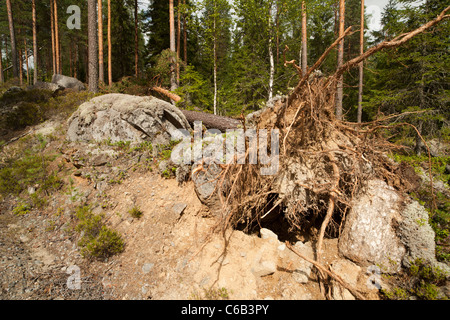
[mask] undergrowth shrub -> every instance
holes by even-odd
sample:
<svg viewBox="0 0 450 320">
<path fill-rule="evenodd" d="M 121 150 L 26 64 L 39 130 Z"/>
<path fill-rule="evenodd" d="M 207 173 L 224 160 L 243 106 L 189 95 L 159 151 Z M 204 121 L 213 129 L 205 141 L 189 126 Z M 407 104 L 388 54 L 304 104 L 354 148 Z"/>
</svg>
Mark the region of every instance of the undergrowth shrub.
<svg viewBox="0 0 450 320">
<path fill-rule="evenodd" d="M 124 241 L 118 232 L 107 227 L 103 222 L 104 216 L 93 214 L 89 206 L 79 207 L 76 213 L 76 216 L 78 223 L 74 230 L 81 233 L 81 238 L 78 243 L 82 256 L 86 258 L 93 258 L 102 259 L 121 253 L 124 249 Z"/>
</svg>

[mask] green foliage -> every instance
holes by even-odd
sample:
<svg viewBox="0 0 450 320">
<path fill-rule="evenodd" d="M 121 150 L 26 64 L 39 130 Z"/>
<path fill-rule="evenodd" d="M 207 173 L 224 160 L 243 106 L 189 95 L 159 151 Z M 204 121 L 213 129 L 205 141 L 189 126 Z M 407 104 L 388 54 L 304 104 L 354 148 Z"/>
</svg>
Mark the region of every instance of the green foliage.
<svg viewBox="0 0 450 320">
<path fill-rule="evenodd" d="M 185 67 L 184 71 L 181 74 L 180 80 L 182 84 L 175 92 L 183 99 L 179 102 L 179 106 L 186 108 L 184 109 L 192 110 L 196 107 L 205 110 L 211 110 L 211 103 L 212 99 L 210 90 L 211 86 L 201 73 L 195 70 L 195 67 L 191 65 Z"/>
<path fill-rule="evenodd" d="M 420 259 L 416 259 L 407 270 L 399 286 L 395 287 L 390 290 L 382 290 L 383 295 L 388 299 L 393 300 L 409 300 L 411 296 L 415 297 L 421 300 L 448 300 L 448 297 L 445 297 L 439 289 L 439 287 L 445 285 L 447 276 L 448 276 L 443 270 L 438 267 L 433 267 L 426 263 Z"/>
<path fill-rule="evenodd" d="M 94 215 L 89 206 L 79 207 L 76 213 L 76 216 L 78 220 L 78 224 L 74 229 L 82 234 L 81 238 L 78 243 L 81 253 L 84 257 L 88 257 L 102 259 L 121 253 L 124 249 L 124 243 L 122 237 L 115 231 L 108 228 L 103 222 L 103 215 Z"/>
<path fill-rule="evenodd" d="M 227 289 L 222 287 L 223 288 L 215 288 L 203 289 L 203 292 L 195 292 L 191 294 L 191 299 L 194 300 L 216 300 L 214 301 L 223 300 L 228 300 L 230 299 L 229 294 Z"/>
<path fill-rule="evenodd" d="M 140 219 L 143 215 L 143 213 L 141 209 L 137 206 L 135 206 L 127 212 L 134 218 Z"/>
<path fill-rule="evenodd" d="M 13 210 L 13 214 L 17 216 L 20 216 L 27 215 L 31 210 L 32 209 L 29 204 L 24 203 L 20 202 Z"/>
</svg>

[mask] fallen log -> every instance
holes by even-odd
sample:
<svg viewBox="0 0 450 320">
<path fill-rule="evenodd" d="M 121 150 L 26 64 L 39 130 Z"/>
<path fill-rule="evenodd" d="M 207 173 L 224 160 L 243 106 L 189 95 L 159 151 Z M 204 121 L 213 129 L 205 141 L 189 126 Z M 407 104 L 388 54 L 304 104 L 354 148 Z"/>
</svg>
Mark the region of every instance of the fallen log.
<svg viewBox="0 0 450 320">
<path fill-rule="evenodd" d="M 240 121 L 232 118 L 220 116 L 215 115 L 207 113 L 193 111 L 181 110 L 181 111 L 185 116 L 192 127 L 195 121 L 201 121 L 204 126 L 208 129 L 217 129 L 223 132 L 229 129 L 235 129 L 242 125 Z"/>
</svg>

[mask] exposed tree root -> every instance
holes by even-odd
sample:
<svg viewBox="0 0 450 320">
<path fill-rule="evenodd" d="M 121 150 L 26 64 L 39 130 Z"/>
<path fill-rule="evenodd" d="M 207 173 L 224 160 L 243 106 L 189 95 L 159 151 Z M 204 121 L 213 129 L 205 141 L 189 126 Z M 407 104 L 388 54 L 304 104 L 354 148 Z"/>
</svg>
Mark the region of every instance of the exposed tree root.
<svg viewBox="0 0 450 320">
<path fill-rule="evenodd" d="M 321 265 L 321 255 L 323 240 L 328 235 L 338 236 L 347 214 L 351 209 L 353 198 L 365 189 L 367 181 L 378 178 L 400 191 L 406 191 L 407 182 L 396 172 L 398 165 L 387 157 L 388 152 L 398 148 L 383 137 L 383 129 L 404 125 L 413 126 L 406 123 L 389 124 L 389 120 L 403 115 L 388 116 L 370 123 L 354 124 L 337 120 L 335 116 L 335 100 L 338 78 L 347 70 L 380 50 L 401 45 L 416 35 L 430 28 L 449 16 L 445 14 L 450 7 L 442 12 L 436 19 L 413 31 L 373 47 L 359 57 L 349 61 L 328 78 L 309 78 L 313 71 L 318 68 L 331 50 L 340 40 L 339 38 L 306 73 L 302 76 L 298 85 L 290 95 L 286 103 L 281 103 L 262 113 L 257 129 L 279 130 L 281 135 L 280 144 L 279 171 L 271 176 L 260 175 L 260 170 L 264 165 L 242 165 L 235 162 L 224 167 L 217 191 L 221 198 L 224 213 L 218 224 L 223 231 L 229 228 L 239 226 L 245 230 L 250 230 L 255 226 L 259 226 L 268 215 L 277 212 L 279 216 L 287 221 L 291 229 L 302 232 L 307 232 L 320 222 L 320 231 L 315 235 L 316 249 L 316 262 L 295 253 L 314 265 L 319 271 L 321 276 L 325 281 L 327 275 L 337 281 L 359 299 L 365 299 L 362 295 L 343 282 L 341 278 Z M 248 143 L 245 163 L 249 163 Z M 349 34 L 351 30 L 347 29 L 344 36 Z M 295 61 L 286 63 L 295 66 Z M 419 131 L 414 128 L 421 138 Z"/>
</svg>

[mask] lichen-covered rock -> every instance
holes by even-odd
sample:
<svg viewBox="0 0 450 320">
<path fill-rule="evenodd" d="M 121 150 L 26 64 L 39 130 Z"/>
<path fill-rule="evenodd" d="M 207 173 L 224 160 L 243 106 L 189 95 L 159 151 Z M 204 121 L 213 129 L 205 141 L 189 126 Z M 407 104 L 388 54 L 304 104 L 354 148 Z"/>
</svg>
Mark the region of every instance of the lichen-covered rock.
<svg viewBox="0 0 450 320">
<path fill-rule="evenodd" d="M 191 129 L 186 119 L 179 109 L 169 103 L 153 97 L 141 97 L 122 94 L 109 94 L 103 96 L 97 97 L 81 105 L 69 120 L 69 126 L 67 136 L 69 141 L 103 141 L 107 140 L 111 142 L 126 141 L 137 142 L 150 141 L 156 145 L 162 145 L 167 144 L 172 140 L 177 140 L 183 137 L 178 129 L 190 130 Z"/>
<path fill-rule="evenodd" d="M 429 223 L 429 215 L 425 208 L 415 201 L 406 200 L 399 196 L 396 191 L 381 180 L 373 180 L 368 182 L 367 189 L 356 198 L 353 204 L 352 210 L 348 216 L 341 236 L 339 240 L 339 250 L 342 255 L 363 266 L 379 266 L 383 272 L 394 273 L 399 271 L 403 265 L 408 267 L 418 259 L 430 265 L 440 267 L 446 271 L 450 269 L 446 266 L 437 262 L 435 248 L 435 234 Z"/>
<path fill-rule="evenodd" d="M 368 182 L 367 189 L 356 198 L 353 204 L 352 211 L 348 214 L 344 229 L 339 241 L 339 250 L 342 255 L 362 265 L 382 265 L 383 269 L 389 272 L 397 272 L 400 270 L 406 251 L 404 244 L 400 241 L 395 229 L 395 225 L 401 220 L 401 216 L 399 212 L 401 199 L 394 189 L 388 186 L 384 181 L 378 180 L 373 180 Z"/>
<path fill-rule="evenodd" d="M 82 91 L 87 90 L 85 86 L 82 82 L 75 78 L 62 75 L 58 74 L 54 74 L 52 79 L 52 83 L 60 86 L 66 89 L 72 89 L 78 91 Z"/>
</svg>

